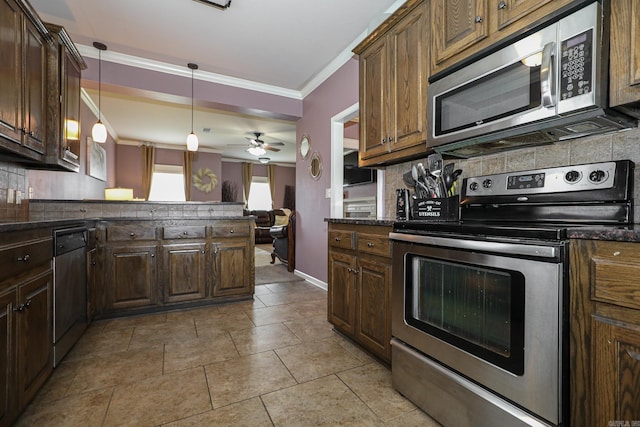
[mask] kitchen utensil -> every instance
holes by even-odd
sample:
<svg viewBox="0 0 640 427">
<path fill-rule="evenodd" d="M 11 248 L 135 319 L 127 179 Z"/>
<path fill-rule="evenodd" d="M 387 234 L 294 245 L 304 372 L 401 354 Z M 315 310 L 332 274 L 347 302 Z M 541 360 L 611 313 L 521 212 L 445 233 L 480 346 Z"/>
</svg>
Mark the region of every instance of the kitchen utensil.
<svg viewBox="0 0 640 427">
<path fill-rule="evenodd" d="M 429 155 L 427 158 L 429 174 L 435 178 L 435 183 L 434 187 L 436 191 L 436 194 L 439 194 L 438 197 L 445 197 L 447 192 L 447 191 L 442 180 L 442 168 L 443 162 L 442 155 L 438 153 Z"/>
<path fill-rule="evenodd" d="M 419 195 L 420 198 L 427 198 L 431 197 L 432 192 L 430 190 L 423 180 L 421 175 L 424 168 L 420 162 L 418 165 L 412 165 L 412 176 L 416 183 L 416 191 Z"/>
<path fill-rule="evenodd" d="M 406 186 L 410 188 L 414 188 L 416 184 L 416 182 L 413 178 L 412 175 L 412 171 L 408 171 L 403 174 L 403 181 Z"/>
<path fill-rule="evenodd" d="M 454 169 L 454 163 L 449 163 L 444 166 L 442 174 L 442 178 L 446 192 L 448 195 L 451 188 L 454 181 L 452 176 Z"/>
</svg>

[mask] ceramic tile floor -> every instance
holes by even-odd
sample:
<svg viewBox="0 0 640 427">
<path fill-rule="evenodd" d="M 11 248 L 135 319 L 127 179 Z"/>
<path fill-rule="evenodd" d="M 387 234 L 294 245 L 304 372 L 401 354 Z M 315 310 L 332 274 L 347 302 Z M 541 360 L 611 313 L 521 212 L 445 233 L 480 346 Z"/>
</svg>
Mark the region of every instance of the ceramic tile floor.
<svg viewBox="0 0 640 427">
<path fill-rule="evenodd" d="M 17 426 L 261 426 L 438 426 L 435 422 L 392 389 L 389 370 L 335 332 L 326 320 L 326 292 L 302 280 L 294 282 L 257 286 L 254 300 L 250 301 L 182 311 L 101 321 L 92 324 L 17 422 Z"/>
</svg>

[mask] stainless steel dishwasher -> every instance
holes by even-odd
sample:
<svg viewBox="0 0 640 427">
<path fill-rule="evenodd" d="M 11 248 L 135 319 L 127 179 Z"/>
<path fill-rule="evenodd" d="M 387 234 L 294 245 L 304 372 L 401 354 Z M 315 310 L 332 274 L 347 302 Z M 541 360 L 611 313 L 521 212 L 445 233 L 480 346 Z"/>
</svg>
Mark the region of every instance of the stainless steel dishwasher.
<svg viewBox="0 0 640 427">
<path fill-rule="evenodd" d="M 86 249 L 88 233 L 85 227 L 69 228 L 54 230 L 54 311 L 54 328 L 53 332 L 54 342 L 54 366 L 58 365 L 62 359 L 78 340 L 87 326 L 87 280 Z"/>
</svg>

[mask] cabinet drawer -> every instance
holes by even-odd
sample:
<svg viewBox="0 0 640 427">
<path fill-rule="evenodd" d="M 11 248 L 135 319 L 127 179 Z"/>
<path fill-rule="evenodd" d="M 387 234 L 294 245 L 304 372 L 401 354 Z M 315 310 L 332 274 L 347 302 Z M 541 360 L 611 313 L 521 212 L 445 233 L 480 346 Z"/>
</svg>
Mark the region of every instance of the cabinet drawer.
<svg viewBox="0 0 640 427">
<path fill-rule="evenodd" d="M 51 261 L 53 257 L 53 238 L 33 241 L 18 245 L 5 247 L 0 251 L 0 264 L 2 267 L 0 270 L 0 280 L 27 272 L 34 267 Z"/>
<path fill-rule="evenodd" d="M 203 226 L 174 226 L 170 227 L 163 227 L 163 239 L 183 239 L 206 238 L 206 228 Z"/>
<path fill-rule="evenodd" d="M 212 237 L 248 237 L 250 234 L 250 228 L 247 222 L 242 224 L 228 225 L 212 226 Z"/>
<path fill-rule="evenodd" d="M 358 233 L 357 238 L 357 248 L 359 252 L 367 253 L 386 257 L 390 257 L 390 245 L 388 236 L 364 233 Z"/>
<path fill-rule="evenodd" d="M 640 275 L 640 265 L 637 260 L 640 255 L 640 245 L 631 243 L 609 242 L 598 242 L 597 248 L 590 261 L 590 267 L 594 282 L 592 286 L 592 299 L 635 309 L 640 309 L 640 285 L 637 280 Z"/>
<path fill-rule="evenodd" d="M 143 226 L 139 225 L 115 226 L 106 227 L 106 235 L 107 241 L 127 241 L 150 240 L 156 240 L 156 230 L 154 226 Z"/>
<path fill-rule="evenodd" d="M 351 231 L 331 230 L 329 233 L 328 242 L 329 246 L 337 248 L 348 249 L 355 249 L 354 239 L 355 233 Z"/>
</svg>

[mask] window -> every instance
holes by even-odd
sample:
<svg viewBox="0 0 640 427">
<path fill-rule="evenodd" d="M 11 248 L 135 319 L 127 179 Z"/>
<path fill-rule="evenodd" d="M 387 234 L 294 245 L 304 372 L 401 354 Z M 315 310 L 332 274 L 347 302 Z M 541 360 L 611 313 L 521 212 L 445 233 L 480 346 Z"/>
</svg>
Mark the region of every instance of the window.
<svg viewBox="0 0 640 427">
<path fill-rule="evenodd" d="M 268 181 L 266 177 L 253 177 L 250 189 L 248 204 L 248 210 L 272 210 L 272 201 Z"/>
<path fill-rule="evenodd" d="M 163 165 L 155 164 L 154 169 L 150 193 L 148 200 L 151 201 L 185 201 L 183 166 L 167 165 Z"/>
</svg>

